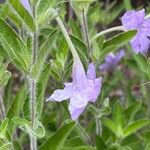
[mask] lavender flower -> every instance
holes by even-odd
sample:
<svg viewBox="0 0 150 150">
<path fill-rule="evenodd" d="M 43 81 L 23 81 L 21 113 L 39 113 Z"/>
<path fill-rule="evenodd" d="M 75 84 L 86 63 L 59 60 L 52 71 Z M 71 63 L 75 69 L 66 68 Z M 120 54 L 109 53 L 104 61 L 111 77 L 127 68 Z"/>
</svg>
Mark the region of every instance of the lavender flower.
<svg viewBox="0 0 150 150">
<path fill-rule="evenodd" d="M 27 11 L 28 9 L 28 12 L 31 12 L 31 8 L 30 5 L 29 0 L 21 0 L 22 5 L 24 6 Z"/>
<path fill-rule="evenodd" d="M 144 18 L 145 16 L 145 10 L 143 9 L 139 11 L 134 11 L 134 10 L 126 12 L 121 19 L 123 25 L 126 29 L 127 30 L 131 30 L 135 29 L 137 30 L 137 34 L 136 35 L 130 42 L 134 52 L 137 53 L 146 54 L 148 51 L 148 49 L 150 45 L 150 38 L 149 40 L 150 34 L 150 19 L 146 19 Z"/>
<path fill-rule="evenodd" d="M 106 71 L 114 69 L 114 68 L 122 58 L 122 56 L 123 58 L 125 54 L 124 50 L 120 50 L 116 55 L 112 53 L 112 52 L 108 54 L 105 58 L 105 62 L 104 63 L 100 65 L 99 69 L 101 70 L 99 71 Z"/>
<path fill-rule="evenodd" d="M 49 97 L 47 101 L 55 101 L 60 102 L 67 99 L 70 99 L 69 108 L 70 113 L 73 120 L 77 120 L 80 115 L 84 110 L 88 103 L 89 102 L 95 102 L 101 90 L 102 78 L 96 78 L 95 66 L 91 62 L 88 67 L 87 76 L 81 63 L 82 62 L 76 61 L 74 61 L 73 68 L 73 75 L 72 73 L 73 78 L 73 82 L 69 83 L 64 83 L 65 87 L 66 88 L 62 89 L 55 90 L 53 94 Z"/>
</svg>

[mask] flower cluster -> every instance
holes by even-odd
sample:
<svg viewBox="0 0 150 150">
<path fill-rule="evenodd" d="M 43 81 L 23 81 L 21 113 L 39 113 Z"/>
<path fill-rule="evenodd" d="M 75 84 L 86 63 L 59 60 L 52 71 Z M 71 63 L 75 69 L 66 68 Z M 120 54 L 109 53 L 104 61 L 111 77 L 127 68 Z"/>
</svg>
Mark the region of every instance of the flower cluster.
<svg viewBox="0 0 150 150">
<path fill-rule="evenodd" d="M 150 34 L 150 19 L 145 19 L 145 10 L 143 9 L 139 11 L 136 11 L 132 10 L 125 13 L 121 19 L 123 25 L 126 29 L 127 30 L 132 30 L 136 29 L 137 31 L 137 33 L 135 37 L 130 41 L 132 48 L 135 53 L 140 53 L 144 55 L 147 54 L 149 46 L 150 46 L 150 38 L 149 40 Z"/>
</svg>

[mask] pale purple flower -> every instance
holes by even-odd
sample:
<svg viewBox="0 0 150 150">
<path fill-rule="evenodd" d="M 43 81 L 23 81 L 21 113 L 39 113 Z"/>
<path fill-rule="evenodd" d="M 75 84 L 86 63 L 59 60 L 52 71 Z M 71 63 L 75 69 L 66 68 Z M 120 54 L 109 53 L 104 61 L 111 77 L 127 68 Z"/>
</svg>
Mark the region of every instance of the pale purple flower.
<svg viewBox="0 0 150 150">
<path fill-rule="evenodd" d="M 116 52 L 116 56 L 114 53 L 110 52 L 105 58 L 105 62 L 104 63 L 100 65 L 99 69 L 101 70 L 99 71 L 108 71 L 113 70 L 122 58 L 122 56 L 123 58 L 125 54 L 124 50 L 120 50 L 117 54 Z"/>
<path fill-rule="evenodd" d="M 72 74 L 73 82 L 69 83 L 64 83 L 65 86 L 64 89 L 61 89 L 55 90 L 53 94 L 49 97 L 47 101 L 55 101 L 60 102 L 67 99 L 70 99 L 69 108 L 70 113 L 73 120 L 77 120 L 80 115 L 84 110 L 88 103 L 89 102 L 95 102 L 100 93 L 101 90 L 102 78 L 96 78 L 95 65 L 92 63 L 89 64 L 87 74 L 86 74 L 82 65 L 81 62 L 75 61 L 73 65 L 73 72 Z"/>
<path fill-rule="evenodd" d="M 150 44 L 150 38 L 149 40 L 150 34 L 150 19 L 145 19 L 145 10 L 143 9 L 139 11 L 136 11 L 132 10 L 125 13 L 121 19 L 123 25 L 126 29 L 127 30 L 132 30 L 136 29 L 137 31 L 137 33 L 135 37 L 130 41 L 132 48 L 135 53 L 147 54 Z"/>
<path fill-rule="evenodd" d="M 20 1 L 25 8 L 28 12 L 31 12 L 31 8 L 30 5 L 29 0 L 20 0 Z"/>
</svg>

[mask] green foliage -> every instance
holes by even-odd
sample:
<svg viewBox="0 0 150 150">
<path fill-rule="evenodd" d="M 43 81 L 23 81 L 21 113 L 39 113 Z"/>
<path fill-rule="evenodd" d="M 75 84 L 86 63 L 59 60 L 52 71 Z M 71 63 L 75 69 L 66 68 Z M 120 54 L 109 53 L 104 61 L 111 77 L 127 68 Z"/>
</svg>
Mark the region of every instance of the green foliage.
<svg viewBox="0 0 150 150">
<path fill-rule="evenodd" d="M 2 45 L 4 49 L 11 59 L 12 62 L 18 67 L 24 71 L 27 71 L 28 69 L 28 64 L 29 66 L 28 62 L 29 60 L 27 52 L 25 47 L 23 43 L 19 37 L 17 35 L 11 28 L 8 24 L 6 24 L 1 18 L 0 20 L 0 27 L 1 25 L 0 32 L 0 42 Z"/>
<path fill-rule="evenodd" d="M 96 149 L 99 150 L 105 150 L 106 149 L 106 145 L 104 141 L 101 137 L 97 136 L 96 137 Z"/>
<path fill-rule="evenodd" d="M 139 120 L 134 122 L 127 126 L 124 130 L 124 136 L 129 136 L 129 135 L 134 133 L 138 130 L 149 124 L 149 120 L 147 119 L 142 119 L 144 120 Z"/>
<path fill-rule="evenodd" d="M 125 117 L 124 110 L 122 107 L 122 106 L 118 100 L 114 105 L 113 110 L 113 120 L 106 118 L 102 118 L 102 122 L 104 125 L 105 126 L 119 139 L 123 139 L 131 134 L 133 134 L 138 130 L 144 127 L 149 124 L 149 120 L 147 119 L 141 119 L 133 122 L 133 120 L 129 125 L 125 126 L 125 120 L 124 115 Z M 136 108 L 132 110 L 130 110 L 132 118 L 133 118 L 136 113 Z"/>
<path fill-rule="evenodd" d="M 34 31 L 35 29 L 35 25 L 33 21 L 33 19 L 30 14 L 23 6 L 20 1 L 21 0 L 9 0 L 9 2 L 13 8 L 16 12 L 17 14 L 21 19 L 28 27 L 30 30 Z"/>
<path fill-rule="evenodd" d="M 40 148 L 40 150 L 47 150 L 50 146 L 52 150 L 61 150 L 61 149 L 63 146 L 65 141 L 69 135 L 75 124 L 74 122 L 69 122 L 71 123 L 68 123 L 63 126 L 59 129 L 58 129 L 56 133 L 49 138 Z M 53 142 L 54 141 L 56 142 Z"/>
<path fill-rule="evenodd" d="M 113 38 L 105 42 L 104 43 L 102 49 L 103 50 L 100 54 L 100 59 L 104 58 L 107 54 L 113 50 L 113 49 L 121 47 L 131 40 L 136 34 L 137 32 L 134 30 L 129 31 L 125 32 L 113 37 Z"/>
<path fill-rule="evenodd" d="M 114 25 L 118 24 L 124 9 L 129 10 L 133 8 L 130 0 L 118 1 L 114 1 L 76 0 L 67 1 L 65 0 L 30 0 L 31 10 L 27 11 L 20 0 L 7 0 L 4 4 L 0 3 L 0 97 L 0 114 L 3 113 L 0 117 L 0 150 L 14 150 L 29 149 L 31 138 L 37 139 L 37 149 L 42 150 L 144 150 L 149 150 L 150 144 L 150 130 L 149 126 L 150 106 L 149 99 L 150 95 L 149 88 L 150 60 L 148 55 L 134 54 L 129 54 L 133 51 L 128 43 L 136 35 L 137 31 L 133 30 L 124 32 L 119 34 L 107 33 L 107 35 L 103 35 L 94 40 L 90 37 L 94 37 L 98 33 Z M 62 103 L 50 102 L 44 102 L 56 89 L 63 89 L 63 83 L 68 83 L 72 82 L 72 69 L 73 59 L 66 39 L 63 35 L 61 29 L 57 23 L 56 16 L 60 16 L 68 34 L 86 71 L 89 63 L 94 62 L 96 69 L 96 77 L 103 77 L 103 82 L 101 92 L 95 103 L 88 103 L 84 113 L 74 122 L 67 119 L 70 118 L 70 112 L 68 108 L 69 100 L 63 101 Z M 119 64 L 112 69 L 105 72 L 99 72 L 99 65 L 108 53 L 123 47 L 126 51 L 126 55 Z M 92 52 L 87 51 L 87 46 L 84 40 L 81 21 L 83 13 L 87 18 L 88 31 Z M 32 5 L 36 7 L 35 12 L 36 14 L 33 19 Z M 29 78 L 35 81 L 35 85 L 30 87 L 31 84 Z M 30 117 L 35 109 L 35 118 Z M 33 62 L 34 56 L 36 57 L 34 64 Z M 91 85 L 91 79 L 87 82 Z M 79 127 L 75 127 L 77 122 Z M 119 27 L 115 29 L 124 29 Z M 35 32 L 37 37 L 33 36 Z M 62 126 L 62 122 L 66 122 Z"/>
</svg>

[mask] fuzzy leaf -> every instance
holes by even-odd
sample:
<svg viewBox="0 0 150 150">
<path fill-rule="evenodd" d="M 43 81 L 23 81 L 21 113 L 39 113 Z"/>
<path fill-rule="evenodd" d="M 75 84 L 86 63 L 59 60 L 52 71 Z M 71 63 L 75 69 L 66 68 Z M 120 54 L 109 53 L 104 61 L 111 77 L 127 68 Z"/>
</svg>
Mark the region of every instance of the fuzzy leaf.
<svg viewBox="0 0 150 150">
<path fill-rule="evenodd" d="M 104 43 L 103 48 L 102 46 L 103 51 L 101 52 L 100 57 L 101 59 L 105 57 L 108 53 L 117 47 L 117 48 L 122 46 L 128 42 L 136 35 L 137 31 L 135 30 L 130 30 L 132 31 L 128 31 L 120 34 L 105 42 Z"/>
<path fill-rule="evenodd" d="M 116 126 L 114 122 L 108 118 L 103 117 L 101 120 L 104 126 L 105 126 L 112 132 L 116 135 Z"/>
<path fill-rule="evenodd" d="M 33 31 L 35 30 L 35 26 L 33 20 L 33 19 L 29 13 L 23 6 L 20 1 L 21 0 L 9 0 L 9 2 L 14 9 L 18 15 L 19 17 L 20 15 L 20 17 L 25 24 Z"/>
<path fill-rule="evenodd" d="M 130 135 L 131 134 L 135 133 L 136 131 L 140 129 L 149 124 L 149 120 L 147 119 L 142 119 L 144 120 L 139 120 L 132 123 L 125 128 L 123 133 L 125 137 Z"/>
<path fill-rule="evenodd" d="M 1 18 L 0 21 L 0 41 L 2 45 L 2 46 L 6 52 L 10 57 L 12 61 L 17 66 L 23 70 L 26 71 L 28 70 L 28 60 L 26 50 L 23 43 L 17 35 L 10 27 L 9 25 L 5 23 Z"/>
<path fill-rule="evenodd" d="M 63 146 L 65 141 L 69 135 L 73 128 L 75 124 L 74 122 L 71 122 L 66 124 L 56 131 L 56 133 L 55 133 L 41 146 L 39 150 L 46 150 L 50 148 L 53 150 L 61 150 Z"/>
</svg>

